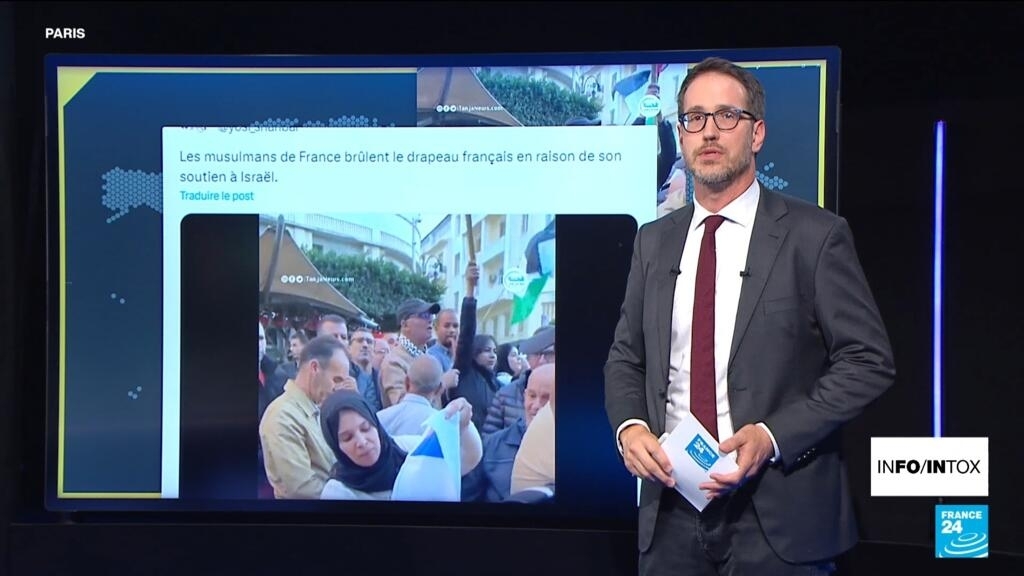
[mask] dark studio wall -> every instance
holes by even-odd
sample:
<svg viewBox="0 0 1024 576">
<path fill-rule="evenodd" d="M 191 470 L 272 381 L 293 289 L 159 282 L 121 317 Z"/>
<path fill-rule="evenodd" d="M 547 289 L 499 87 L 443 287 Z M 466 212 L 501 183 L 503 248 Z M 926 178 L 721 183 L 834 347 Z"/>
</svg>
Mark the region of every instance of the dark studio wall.
<svg viewBox="0 0 1024 576">
<path fill-rule="evenodd" d="M 849 220 L 863 264 L 889 331 L 897 361 L 898 384 L 849 427 L 846 444 L 864 542 L 841 566 L 847 574 L 898 574 L 921 566 L 926 573 L 947 573 L 955 568 L 932 559 L 933 499 L 869 498 L 869 436 L 930 436 L 934 121 L 948 122 L 945 269 L 945 433 L 950 436 L 988 436 L 993 467 L 989 498 L 993 555 L 978 573 L 1015 571 L 1024 555 L 1024 532 L 1015 527 L 1024 505 L 1016 490 L 1024 476 L 1006 464 L 1021 456 L 1016 433 L 1024 379 L 1015 368 L 1024 343 L 1023 318 L 1015 282 L 1022 244 L 1017 235 L 1021 198 L 1017 137 L 1024 129 L 1015 75 L 1024 68 L 1024 52 L 1016 42 L 1024 12 L 1018 4 L 952 3 L 552 3 L 303 3 L 284 4 L 0 4 L 0 330 L 0 546 L 0 574 L 110 573 L 193 574 L 320 572 L 333 566 L 339 573 L 506 574 L 631 574 L 635 564 L 635 532 L 256 525 L 238 517 L 229 525 L 175 524 L 174 516 L 152 523 L 81 524 L 43 512 L 42 495 L 46 254 L 41 174 L 32 171 L 42 152 L 42 56 L 56 46 L 41 39 L 43 26 L 85 26 L 89 36 L 73 47 L 82 52 L 263 53 L 428 53 L 667 50 L 837 45 L 842 50 L 838 212 Z"/>
</svg>

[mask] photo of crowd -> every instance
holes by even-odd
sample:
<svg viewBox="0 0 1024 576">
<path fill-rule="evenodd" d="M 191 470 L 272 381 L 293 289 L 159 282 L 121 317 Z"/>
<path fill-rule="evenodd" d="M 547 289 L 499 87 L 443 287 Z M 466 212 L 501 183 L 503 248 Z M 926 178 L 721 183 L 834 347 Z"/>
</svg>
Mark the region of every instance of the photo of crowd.
<svg viewBox="0 0 1024 576">
<path fill-rule="evenodd" d="M 676 125 L 678 114 L 676 96 L 691 63 L 637 63 L 631 64 L 601 64 L 566 66 L 506 66 L 423 68 L 418 71 L 417 96 L 418 126 L 629 126 L 652 125 L 657 127 L 657 167 L 652 188 L 652 200 L 656 199 L 658 216 L 663 216 L 692 202 L 693 186 L 677 143 Z"/>
<path fill-rule="evenodd" d="M 553 215 L 445 215 L 312 214 L 260 216 L 260 263 L 258 496 L 265 499 L 408 500 L 541 503 L 554 499 L 555 337 L 555 221 Z M 449 423 L 452 439 L 447 441 L 444 423 Z"/>
</svg>

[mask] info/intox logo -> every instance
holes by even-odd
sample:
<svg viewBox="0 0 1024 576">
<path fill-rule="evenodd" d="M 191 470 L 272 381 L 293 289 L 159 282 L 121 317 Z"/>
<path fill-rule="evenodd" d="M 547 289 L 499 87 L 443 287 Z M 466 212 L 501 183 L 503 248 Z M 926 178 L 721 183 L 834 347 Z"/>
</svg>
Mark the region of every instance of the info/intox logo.
<svg viewBox="0 0 1024 576">
<path fill-rule="evenodd" d="M 871 496 L 988 496 L 988 484 L 989 468 L 987 438 L 871 438 Z"/>
<path fill-rule="evenodd" d="M 935 511 L 935 558 L 988 558 L 989 541 L 988 532 L 988 505 L 937 505 Z"/>
</svg>

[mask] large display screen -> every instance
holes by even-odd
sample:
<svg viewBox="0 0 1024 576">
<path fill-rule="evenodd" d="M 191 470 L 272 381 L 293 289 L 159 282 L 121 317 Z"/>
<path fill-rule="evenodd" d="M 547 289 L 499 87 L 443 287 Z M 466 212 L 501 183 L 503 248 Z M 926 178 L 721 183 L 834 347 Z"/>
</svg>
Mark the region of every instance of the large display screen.
<svg viewBox="0 0 1024 576">
<path fill-rule="evenodd" d="M 47 60 L 51 366 L 49 381 L 47 504 L 53 510 L 314 511 L 386 514 L 416 512 L 462 515 L 632 519 L 636 502 L 603 411 L 602 369 L 617 316 L 636 227 L 692 203 L 693 185 L 679 150 L 677 94 L 689 68 L 708 56 L 722 56 L 751 69 L 766 88 L 768 140 L 756 159 L 758 184 L 834 210 L 839 51 L 831 48 L 705 52 L 354 57 L 49 56 Z"/>
</svg>

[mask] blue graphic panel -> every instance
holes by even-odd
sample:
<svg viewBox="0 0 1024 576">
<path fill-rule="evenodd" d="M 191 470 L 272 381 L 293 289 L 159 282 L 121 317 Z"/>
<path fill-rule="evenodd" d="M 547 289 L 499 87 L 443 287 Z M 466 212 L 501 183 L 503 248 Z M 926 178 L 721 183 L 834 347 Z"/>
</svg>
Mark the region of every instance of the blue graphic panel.
<svg viewBox="0 0 1024 576">
<path fill-rule="evenodd" d="M 66 375 L 64 488 L 66 492 L 159 492 L 161 475 L 162 321 L 162 127 L 167 126 L 414 126 L 416 119 L 416 78 L 414 73 L 157 73 L 143 72 L 97 73 L 65 107 L 64 126 L 66 200 Z M 216 318 L 208 319 L 212 330 L 216 330 Z"/>
</svg>

